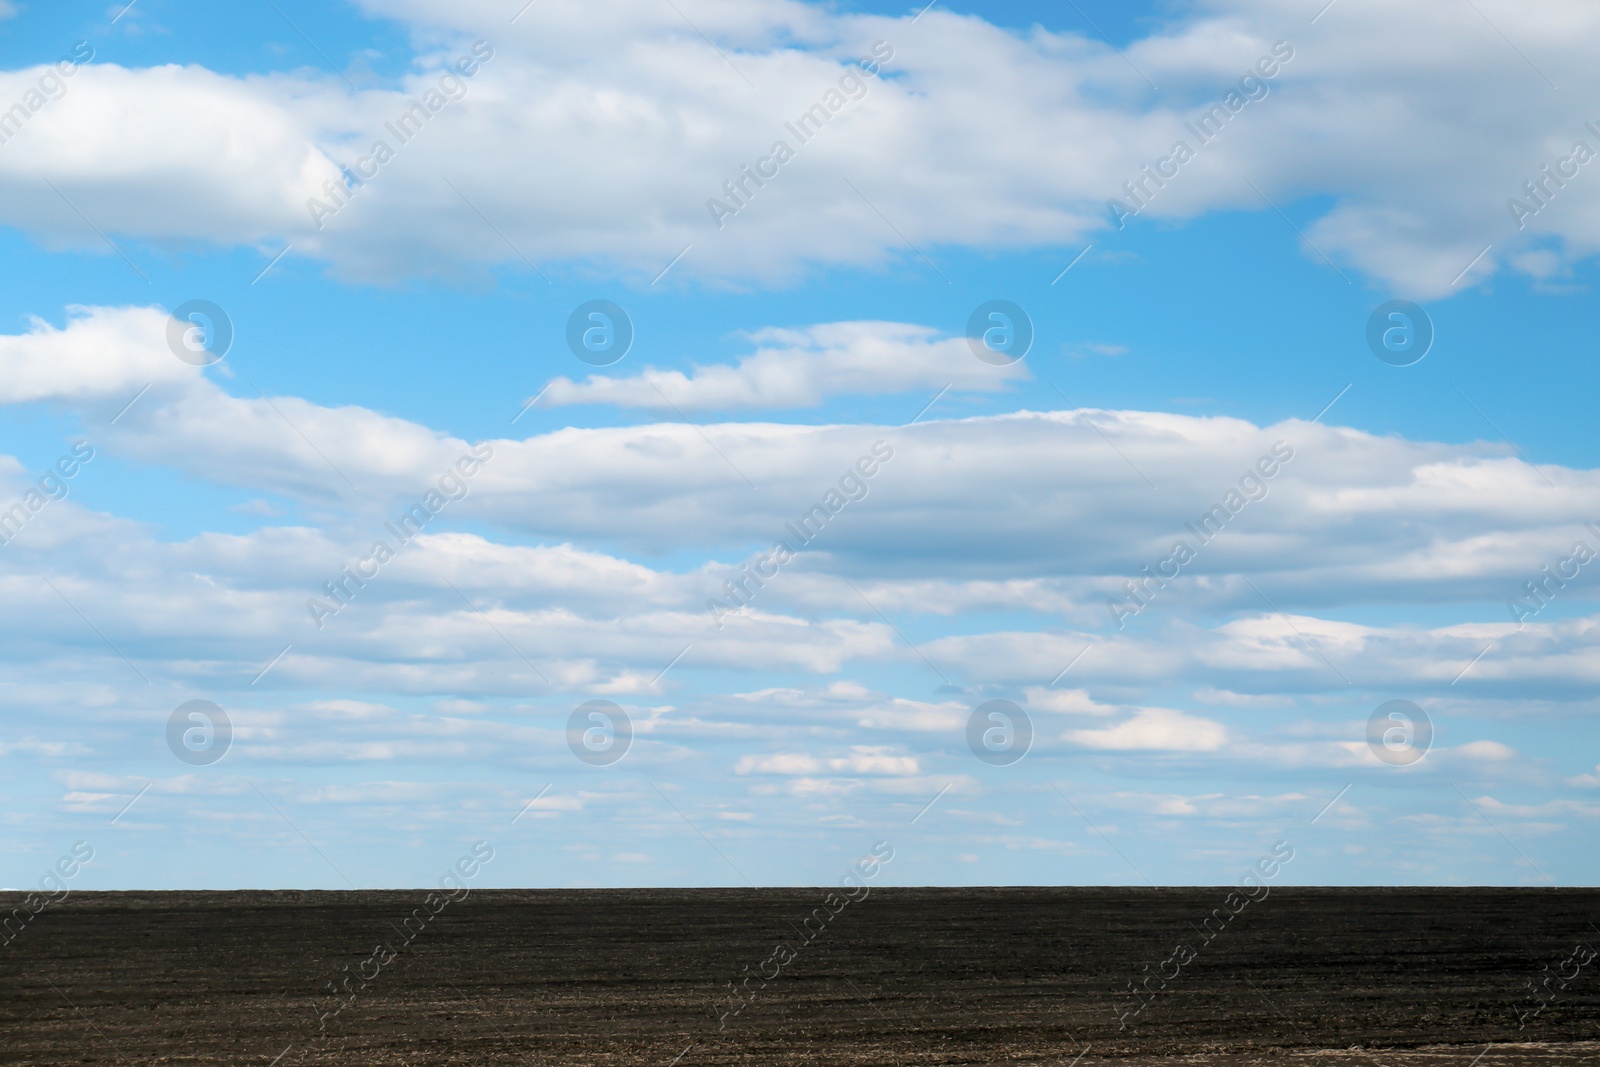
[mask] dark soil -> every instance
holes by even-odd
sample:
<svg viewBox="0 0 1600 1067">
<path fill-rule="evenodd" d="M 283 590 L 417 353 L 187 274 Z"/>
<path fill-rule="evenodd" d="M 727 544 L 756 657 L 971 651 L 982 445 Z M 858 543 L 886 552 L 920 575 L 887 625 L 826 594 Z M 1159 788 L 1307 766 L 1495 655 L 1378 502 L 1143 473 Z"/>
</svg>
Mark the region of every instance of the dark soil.
<svg viewBox="0 0 1600 1067">
<path fill-rule="evenodd" d="M 1600 890 L 1276 889 L 1206 935 L 1201 923 L 1222 905 L 1230 889 L 872 889 L 865 899 L 827 908 L 828 890 L 475 891 L 464 901 L 426 904 L 427 892 L 79 893 L 44 910 L 0 949 L 0 1064 L 200 1064 L 265 1065 L 606 1064 L 693 1067 L 706 1064 L 1204 1064 L 1427 1065 L 1600 1064 L 1600 962 L 1574 947 L 1600 945 Z M 801 922 L 825 916 L 824 932 L 808 942 Z M 740 1011 L 729 985 L 749 978 Z M 1129 984 L 1149 977 L 1149 994 L 1136 998 Z"/>
</svg>

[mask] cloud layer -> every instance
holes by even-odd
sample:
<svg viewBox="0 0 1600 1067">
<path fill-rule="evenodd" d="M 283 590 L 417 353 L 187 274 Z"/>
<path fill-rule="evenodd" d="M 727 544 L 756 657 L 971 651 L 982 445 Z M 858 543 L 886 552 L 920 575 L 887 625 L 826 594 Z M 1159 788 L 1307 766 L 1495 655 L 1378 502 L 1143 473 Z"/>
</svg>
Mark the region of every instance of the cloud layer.
<svg viewBox="0 0 1600 1067">
<path fill-rule="evenodd" d="M 1313 420 L 1167 398 L 1170 381 L 1085 385 L 1100 406 L 1057 403 L 1040 360 L 992 367 L 951 332 L 943 297 L 885 285 L 885 300 L 859 300 L 867 270 L 898 265 L 942 295 L 946 261 L 1050 268 L 1127 261 L 1143 235 L 1230 212 L 1256 215 L 1245 251 L 1296 247 L 1336 292 L 1445 297 L 1516 270 L 1552 288 L 1600 246 L 1600 196 L 1592 182 L 1595 10 L 1579 3 L 1341 1 L 1319 12 L 1252 0 L 1214 0 L 1173 10 L 1115 48 L 1086 31 L 1004 28 L 938 7 L 887 18 L 777 0 L 532 5 L 514 20 L 505 0 L 360 0 L 360 10 L 406 31 L 411 50 L 348 82 L 313 68 L 243 76 L 189 64 L 52 63 L 11 71 L 18 111 L 0 106 L 0 222 L 29 234 L 17 277 L 61 250 L 119 251 L 152 269 L 136 295 L 66 257 L 55 280 L 15 287 L 15 324 L 0 339 L 0 404 L 13 419 L 0 469 L 0 683 L 5 692 L 0 819 L 35 851 L 82 826 L 125 840 L 100 851 L 123 884 L 273 884 L 350 868 L 362 883 L 412 884 L 424 853 L 460 835 L 522 835 L 495 876 L 523 884 L 816 882 L 822 862 L 893 834 L 906 881 L 1215 881 L 1263 841 L 1320 837 L 1294 875 L 1308 880 L 1535 881 L 1589 867 L 1569 839 L 1593 831 L 1594 559 L 1600 558 L 1600 473 L 1579 460 L 1535 466 L 1510 444 L 1442 439 L 1451 429 L 1379 434 L 1349 426 L 1368 379 Z M 198 368 L 172 353 L 168 268 L 200 245 L 224 249 L 239 286 L 280 251 L 318 265 L 255 288 L 313 322 L 321 300 L 420 373 L 375 379 L 291 349 Z M 653 349 L 651 365 L 555 378 L 523 334 L 425 333 L 482 312 L 560 316 L 570 279 L 674 299 L 680 337 L 727 337 L 718 310 L 744 300 L 736 355 Z M 438 358 L 543 392 L 508 430 L 432 397 Z M 175 707 L 198 697 L 227 708 L 234 746 L 217 765 L 180 763 L 165 733 Z M 1391 699 L 1413 700 L 1434 729 L 1426 759 L 1392 763 L 1393 719 L 1371 717 Z M 633 731 L 623 762 L 587 760 L 588 710 L 615 706 Z M 1166 366 L 1217 354 L 1202 335 L 1172 330 Z M 1061 285 L 1055 326 L 1100 289 Z M 799 302 L 767 291 L 820 275 L 830 282 Z M 1023 759 L 993 759 L 993 738 L 1027 738 Z M 375 320 L 395 297 L 419 332 Z M 1157 314 L 1149 293 L 1123 294 L 1129 315 Z M 523 274 L 485 297 L 487 270 Z"/>
<path fill-rule="evenodd" d="M 934 7 L 916 19 L 839 14 L 782 0 L 695 4 L 691 22 L 669 9 L 658 17 L 613 0 L 585 6 L 582 18 L 542 7 L 508 25 L 501 3 L 383 5 L 372 13 L 407 20 L 427 47 L 394 87 L 353 92 L 339 79 L 287 74 L 236 78 L 197 67 L 85 64 L 23 124 L 0 159 L 0 219 L 50 241 L 100 247 L 85 218 L 111 234 L 163 243 L 289 244 L 353 277 L 394 278 L 496 264 L 596 263 L 648 280 L 681 255 L 680 275 L 747 285 L 786 281 L 820 266 L 869 266 L 944 248 L 1078 250 L 1116 225 L 1150 225 L 1225 210 L 1273 211 L 1305 198 L 1325 204 L 1303 228 L 1306 255 L 1365 273 L 1407 295 L 1437 297 L 1510 267 L 1548 280 L 1600 248 L 1600 193 L 1575 145 L 1600 152 L 1582 103 L 1600 90 L 1585 48 L 1600 15 L 1576 0 L 1525 8 L 1505 0 L 1469 6 L 1430 0 L 1396 11 L 1370 0 L 1347 0 L 1315 20 L 1257 0 L 1210 3 L 1115 52 L 1097 40 L 1035 28 L 1020 34 Z M 42 67 L 12 72 L 21 84 L 50 74 Z"/>
</svg>

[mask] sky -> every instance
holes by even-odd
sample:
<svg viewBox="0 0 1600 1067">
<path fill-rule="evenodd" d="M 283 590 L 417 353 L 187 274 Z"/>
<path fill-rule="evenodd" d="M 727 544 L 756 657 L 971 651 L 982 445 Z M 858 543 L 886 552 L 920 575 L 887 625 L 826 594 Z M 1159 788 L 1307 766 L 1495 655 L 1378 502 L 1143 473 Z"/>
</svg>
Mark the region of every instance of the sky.
<svg viewBox="0 0 1600 1067">
<path fill-rule="evenodd" d="M 87 842 L 73 890 L 429 886 L 478 840 L 493 846 L 476 886 L 829 885 L 882 841 L 881 885 L 1227 885 L 1287 841 L 1279 884 L 1594 885 L 1600 775 L 1596 708 L 1600 486 L 1592 295 L 1600 234 L 1600 77 L 1589 54 L 1600 11 L 1578 0 L 1117 3 L 805 3 L 788 0 L 271 0 L 0 4 L 0 739 L 0 887 L 30 888 Z"/>
</svg>

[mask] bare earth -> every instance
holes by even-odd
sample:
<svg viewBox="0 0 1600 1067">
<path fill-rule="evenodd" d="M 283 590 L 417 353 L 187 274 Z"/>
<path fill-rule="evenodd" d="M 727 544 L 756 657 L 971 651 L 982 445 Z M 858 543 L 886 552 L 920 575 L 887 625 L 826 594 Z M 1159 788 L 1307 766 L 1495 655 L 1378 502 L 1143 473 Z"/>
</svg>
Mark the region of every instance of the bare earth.
<svg viewBox="0 0 1600 1067">
<path fill-rule="evenodd" d="M 43 910 L 0 950 L 0 1064 L 466 1065 L 941 1064 L 1277 1064 L 1457 1067 L 1600 1064 L 1600 928 L 1600 890 L 1281 890 L 1203 928 L 1229 889 L 875 889 L 856 902 L 824 904 L 831 890 L 478 891 L 450 903 L 422 892 L 80 893 Z M 21 895 L 0 897 L 7 915 Z"/>
</svg>

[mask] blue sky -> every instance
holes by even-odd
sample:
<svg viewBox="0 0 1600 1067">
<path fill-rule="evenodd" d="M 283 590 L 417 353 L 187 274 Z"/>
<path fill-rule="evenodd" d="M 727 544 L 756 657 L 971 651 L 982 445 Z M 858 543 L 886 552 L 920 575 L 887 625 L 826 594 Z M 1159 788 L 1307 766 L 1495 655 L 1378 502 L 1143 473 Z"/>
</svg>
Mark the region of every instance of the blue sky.
<svg viewBox="0 0 1600 1067">
<path fill-rule="evenodd" d="M 1227 883 L 1279 839 L 1295 844 L 1290 883 L 1589 884 L 1600 799 L 1592 622 L 1600 497 L 1589 400 L 1600 181 L 1574 144 L 1600 149 L 1583 5 L 1320 3 L 819 5 L 759 0 L 569 5 L 502 0 L 48 5 L 1 3 L 0 190 L 0 512 L 21 518 L 0 554 L 7 603 L 0 703 L 1 886 L 28 886 L 78 839 L 96 848 L 81 888 L 423 885 L 479 837 L 497 846 L 482 885 L 820 884 L 883 837 L 897 850 L 881 877 L 896 884 Z M 893 453 L 736 615 L 711 610 L 733 580 L 876 446 Z M 478 446 L 491 455 L 320 629 L 309 603 Z M 1007 367 L 978 359 L 963 334 L 975 307 L 999 298 L 1023 308 L 1035 333 L 1027 358 Z M 1367 347 L 1368 317 L 1390 299 L 1422 307 L 1436 336 L 1420 363 L 1392 367 Z M 595 368 L 567 348 L 568 316 L 595 299 L 623 307 L 635 333 L 625 359 Z M 224 359 L 196 368 L 170 347 L 170 314 L 194 299 L 221 306 L 235 333 Z M 568 717 L 594 699 L 612 700 L 633 726 L 617 762 L 585 762 L 569 745 Z M 186 762 L 168 745 L 168 719 L 192 699 L 222 707 L 233 737 L 214 761 Z M 968 745 L 969 720 L 988 700 L 1012 701 L 1033 733 L 1020 759 L 985 763 Z M 1368 745 L 1369 718 L 1389 700 L 1412 701 L 1435 731 L 1428 751 Z M 794 154 L 719 227 L 707 202 L 784 138 Z M 481 60 L 404 145 L 385 129 L 476 47 Z M 396 151 L 321 227 L 310 206 L 381 138 Z M 1120 228 L 1111 202 L 1183 139 L 1194 151 Z M 1183 539 L 1198 551 L 1132 614 L 1125 586 Z M 828 124 L 800 145 L 784 125 L 821 102 Z M 80 440 L 94 458 L 27 497 Z M 1202 545 L 1185 527 L 1220 503 L 1226 528 Z M 1202 145 L 1187 125 L 1221 101 L 1225 125 Z M 1547 566 L 1570 576 L 1526 600 Z M 1224 504 L 1246 475 L 1261 491 Z M 854 62 L 892 51 L 870 77 Z"/>
</svg>

